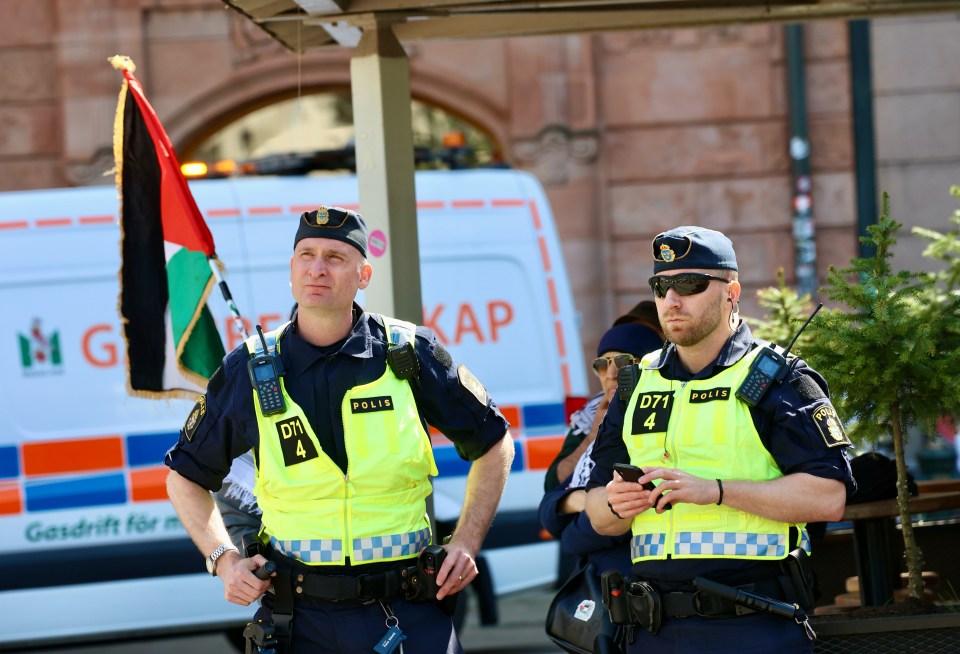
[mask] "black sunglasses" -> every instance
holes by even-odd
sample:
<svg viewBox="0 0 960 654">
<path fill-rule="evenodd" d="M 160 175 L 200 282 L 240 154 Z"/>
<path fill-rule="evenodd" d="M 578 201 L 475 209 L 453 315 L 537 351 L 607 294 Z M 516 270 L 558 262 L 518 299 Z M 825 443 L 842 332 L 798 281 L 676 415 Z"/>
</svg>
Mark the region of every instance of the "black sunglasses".
<svg viewBox="0 0 960 654">
<path fill-rule="evenodd" d="M 619 369 L 632 364 L 637 360 L 633 355 L 625 354 L 620 354 L 611 358 L 603 356 L 596 358 L 592 363 L 593 369 L 598 373 L 603 374 L 607 369 L 612 360 L 613 363 L 619 371 Z"/>
<path fill-rule="evenodd" d="M 672 288 L 681 296 L 687 296 L 702 293 L 708 288 L 710 281 L 715 280 L 729 283 L 729 279 L 702 273 L 684 273 L 673 276 L 665 276 L 655 275 L 649 279 L 649 284 L 655 296 L 661 299 L 665 297 L 668 290 Z"/>
</svg>

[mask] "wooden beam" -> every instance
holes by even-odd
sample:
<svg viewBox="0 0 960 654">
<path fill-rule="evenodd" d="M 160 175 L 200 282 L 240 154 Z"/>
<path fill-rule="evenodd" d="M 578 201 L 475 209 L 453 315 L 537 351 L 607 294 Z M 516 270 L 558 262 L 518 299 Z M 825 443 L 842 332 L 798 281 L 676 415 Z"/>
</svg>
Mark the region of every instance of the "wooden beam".
<svg viewBox="0 0 960 654">
<path fill-rule="evenodd" d="M 343 6 L 343 13 L 304 13 L 300 5 L 292 0 L 225 0 L 228 5 L 247 15 L 293 52 L 337 44 L 324 27 L 332 22 L 362 28 L 379 18 L 396 21 L 393 31 L 401 42 L 442 39 L 494 38 L 575 33 L 692 27 L 741 23 L 796 22 L 818 19 L 854 19 L 960 10 L 960 0 L 810 0 L 806 2 L 791 0 L 732 0 L 724 2 L 713 0 L 541 0 L 536 2 L 520 0 L 341 0 L 323 3 L 300 1 L 312 8 Z"/>
</svg>

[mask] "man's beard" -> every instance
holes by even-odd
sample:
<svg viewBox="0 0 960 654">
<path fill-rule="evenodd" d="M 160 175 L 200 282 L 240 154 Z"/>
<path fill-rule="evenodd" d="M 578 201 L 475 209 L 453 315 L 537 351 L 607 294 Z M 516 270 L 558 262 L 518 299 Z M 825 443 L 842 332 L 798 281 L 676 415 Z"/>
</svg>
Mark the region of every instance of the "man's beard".
<svg viewBox="0 0 960 654">
<path fill-rule="evenodd" d="M 722 313 L 723 299 L 719 297 L 716 303 L 707 307 L 698 319 L 684 323 L 682 330 L 678 333 L 664 320 L 660 321 L 665 327 L 666 334 L 669 340 L 676 345 L 686 347 L 695 346 L 716 330 L 722 321 Z M 663 318 L 668 319 L 669 315 Z"/>
</svg>

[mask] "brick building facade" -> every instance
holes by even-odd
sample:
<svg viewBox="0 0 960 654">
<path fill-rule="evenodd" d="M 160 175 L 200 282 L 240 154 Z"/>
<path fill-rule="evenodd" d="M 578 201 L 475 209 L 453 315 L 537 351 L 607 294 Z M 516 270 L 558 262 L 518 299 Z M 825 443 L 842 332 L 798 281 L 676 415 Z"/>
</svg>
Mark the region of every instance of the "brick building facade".
<svg viewBox="0 0 960 654">
<path fill-rule="evenodd" d="M 778 265 L 792 280 L 791 176 L 782 25 L 758 25 L 414 44 L 408 46 L 413 96 L 466 118 L 490 133 L 511 165 L 534 172 L 545 186 L 557 217 L 576 303 L 583 317 L 581 334 L 588 360 L 601 333 L 617 314 L 648 295 L 649 241 L 660 229 L 694 222 L 726 231 L 738 246 L 747 315 L 758 315 L 754 290 L 774 283 Z M 247 20 L 213 0 L 0 0 L 0 191 L 111 182 L 113 118 L 121 79 L 105 59 L 120 52 L 138 63 L 138 76 L 178 150 L 191 147 L 238 115 L 299 93 L 349 87 L 349 50 L 311 51 L 300 57 L 283 49 Z M 945 229 L 954 205 L 948 187 L 960 180 L 960 70 L 956 66 L 960 21 L 953 14 L 878 20 L 872 26 L 879 187 L 892 193 L 895 215 L 901 222 Z M 844 265 L 858 250 L 848 40 L 845 22 L 808 22 L 804 38 L 814 215 L 820 279 L 830 264 Z M 921 245 L 907 237 L 901 255 L 903 265 L 916 265 Z"/>
</svg>

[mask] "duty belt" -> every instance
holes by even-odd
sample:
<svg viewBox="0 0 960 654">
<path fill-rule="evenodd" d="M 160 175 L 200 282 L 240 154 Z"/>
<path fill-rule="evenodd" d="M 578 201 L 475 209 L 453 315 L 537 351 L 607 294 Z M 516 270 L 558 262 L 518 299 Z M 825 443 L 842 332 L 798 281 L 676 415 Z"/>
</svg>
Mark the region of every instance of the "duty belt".
<svg viewBox="0 0 960 654">
<path fill-rule="evenodd" d="M 295 597 L 301 597 L 312 601 L 341 602 L 364 602 L 390 599 L 402 594 L 402 585 L 407 573 L 406 569 L 373 574 L 364 574 L 354 577 L 346 575 L 327 575 L 315 573 L 301 572 L 291 574 L 291 586 Z"/>
<path fill-rule="evenodd" d="M 355 576 L 327 574 L 307 566 L 268 547 L 265 556 L 278 564 L 277 576 L 274 580 L 274 587 L 277 591 L 277 598 L 281 600 L 281 589 L 288 589 L 292 598 L 334 603 L 345 602 L 364 603 L 379 600 L 388 600 L 403 594 L 405 583 L 409 575 L 410 567 L 417 561 L 413 558 L 408 562 L 398 562 L 395 569 L 377 573 L 361 574 Z"/>
</svg>

